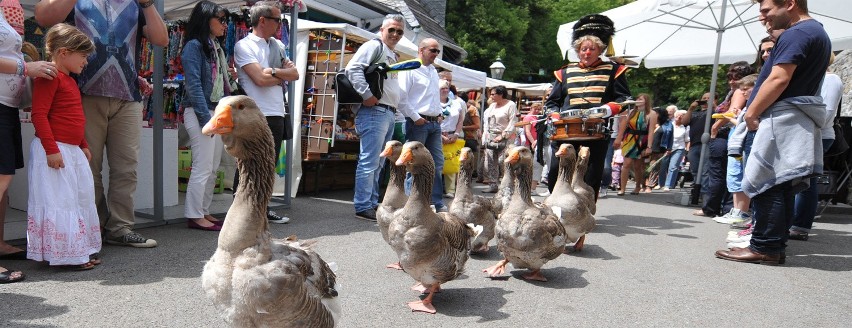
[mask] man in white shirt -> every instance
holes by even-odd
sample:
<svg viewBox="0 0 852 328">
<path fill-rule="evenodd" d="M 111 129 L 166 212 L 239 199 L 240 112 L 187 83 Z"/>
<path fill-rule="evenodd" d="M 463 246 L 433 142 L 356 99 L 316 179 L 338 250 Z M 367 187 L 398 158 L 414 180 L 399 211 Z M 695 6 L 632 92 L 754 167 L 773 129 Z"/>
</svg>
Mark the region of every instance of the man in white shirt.
<svg viewBox="0 0 852 328">
<path fill-rule="evenodd" d="M 278 158 L 285 132 L 285 109 L 283 81 L 291 81 L 299 79 L 299 73 L 283 51 L 284 47 L 283 43 L 273 37 L 278 31 L 281 26 L 281 11 L 276 2 L 263 1 L 257 3 L 250 8 L 250 23 L 253 31 L 235 44 L 234 57 L 240 84 L 247 95 L 255 101 L 267 120 L 273 136 L 276 152 L 275 158 Z M 267 217 L 270 223 L 289 223 L 289 218 L 280 216 L 272 210 L 267 210 Z M 270 58 L 282 58 L 283 63 L 270 63 Z M 238 184 L 238 175 L 235 174 L 234 191 Z"/>
<path fill-rule="evenodd" d="M 360 152 L 355 174 L 355 192 L 353 201 L 357 217 L 369 221 L 376 221 L 375 210 L 378 206 L 379 181 L 383 160 L 379 155 L 387 141 L 391 140 L 394 133 L 394 122 L 400 95 L 396 73 L 389 73 L 388 78 L 384 81 L 381 99 L 377 98 L 370 89 L 365 77 L 364 70 L 372 64 L 384 62 L 390 65 L 397 62 L 397 57 L 393 50 L 404 34 L 404 21 L 402 15 L 387 15 L 380 30 L 381 36 L 380 40 L 371 40 L 360 46 L 346 67 L 346 74 L 355 89 L 364 99 L 356 113 L 355 124 L 360 140 Z"/>
<path fill-rule="evenodd" d="M 442 173 L 444 161 L 442 146 L 441 123 L 443 118 L 440 104 L 439 75 L 433 64 L 441 50 L 436 40 L 429 38 L 422 41 L 419 46 L 418 57 L 422 63 L 421 67 L 413 70 L 401 72 L 399 78 L 400 94 L 399 109 L 406 118 L 406 141 L 418 141 L 424 144 L 432 155 L 435 165 L 435 176 L 431 198 L 437 212 L 446 212 L 447 208 L 443 203 L 443 190 Z M 412 178 L 409 174 L 406 180 L 406 193 L 410 192 Z"/>
</svg>

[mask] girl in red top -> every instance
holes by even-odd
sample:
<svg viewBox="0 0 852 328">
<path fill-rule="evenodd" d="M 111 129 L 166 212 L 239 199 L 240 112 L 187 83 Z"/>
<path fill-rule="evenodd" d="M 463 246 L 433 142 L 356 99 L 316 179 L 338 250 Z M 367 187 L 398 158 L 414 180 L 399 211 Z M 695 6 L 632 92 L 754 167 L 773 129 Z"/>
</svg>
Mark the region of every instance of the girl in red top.
<svg viewBox="0 0 852 328">
<path fill-rule="evenodd" d="M 32 121 L 34 125 L 36 137 L 31 144 L 28 168 L 29 187 L 27 243 L 27 258 L 38 261 L 47 261 L 52 265 L 68 266 L 73 269 L 90 269 L 99 263 L 99 259 L 91 257 L 101 249 L 100 225 L 94 198 L 94 184 L 89 162 L 91 155 L 84 135 L 85 117 L 83 111 L 80 92 L 76 81 L 69 74 L 79 74 L 87 63 L 87 56 L 96 49 L 93 42 L 75 27 L 65 24 L 57 24 L 48 31 L 45 38 L 46 50 L 58 70 L 52 80 L 37 78 L 33 81 Z"/>
</svg>

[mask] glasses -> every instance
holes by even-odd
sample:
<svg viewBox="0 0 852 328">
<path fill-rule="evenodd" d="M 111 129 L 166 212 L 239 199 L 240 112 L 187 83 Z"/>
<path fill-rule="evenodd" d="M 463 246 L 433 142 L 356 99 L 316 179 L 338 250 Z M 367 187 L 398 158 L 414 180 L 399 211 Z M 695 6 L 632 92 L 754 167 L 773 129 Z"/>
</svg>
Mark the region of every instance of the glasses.
<svg viewBox="0 0 852 328">
<path fill-rule="evenodd" d="M 218 17 L 214 17 L 222 24 L 223 24 L 227 25 L 228 21 L 228 17 L 226 16 L 222 16 Z"/>
<path fill-rule="evenodd" d="M 438 54 L 442 51 L 439 49 L 435 48 L 432 48 L 428 49 L 428 51 L 434 54 Z"/>
<path fill-rule="evenodd" d="M 280 24 L 281 22 L 281 18 L 279 17 L 271 17 L 263 16 L 261 17 L 265 18 L 269 20 L 272 20 L 276 22 L 276 24 Z"/>
<path fill-rule="evenodd" d="M 401 36 L 404 34 L 404 30 L 403 29 L 389 28 L 388 27 L 387 32 L 390 34 L 395 34 Z"/>
</svg>

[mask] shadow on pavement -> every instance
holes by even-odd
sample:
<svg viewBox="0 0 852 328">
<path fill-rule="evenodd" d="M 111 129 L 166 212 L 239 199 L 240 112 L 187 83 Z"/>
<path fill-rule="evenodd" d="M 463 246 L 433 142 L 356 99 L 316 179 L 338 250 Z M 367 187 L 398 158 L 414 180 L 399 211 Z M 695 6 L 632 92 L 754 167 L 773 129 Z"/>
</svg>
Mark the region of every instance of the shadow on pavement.
<svg viewBox="0 0 852 328">
<path fill-rule="evenodd" d="M 479 317 L 478 322 L 487 322 L 505 319 L 511 316 L 507 313 L 499 311 L 507 303 L 507 299 L 503 296 L 513 292 L 501 288 L 493 287 L 480 287 L 478 288 L 442 288 L 441 293 L 437 294 L 434 299 L 434 304 L 439 314 L 455 317 Z"/>
<path fill-rule="evenodd" d="M 549 280 L 547 282 L 533 281 L 523 279 L 522 275 L 528 272 L 527 270 L 512 270 L 511 273 L 514 278 L 524 282 L 526 282 L 539 287 L 554 289 L 565 289 L 582 288 L 589 285 L 588 281 L 581 276 L 588 271 L 574 268 L 558 267 L 547 268 L 546 264 L 545 267 L 541 269 L 541 274 Z"/>
<path fill-rule="evenodd" d="M 657 235 L 658 233 L 652 230 L 670 230 L 688 228 L 693 226 L 691 225 L 675 222 L 670 219 L 666 218 L 642 216 L 620 215 L 610 215 L 597 218 L 595 233 L 608 233 L 618 237 L 635 234 L 650 235 Z"/>
<path fill-rule="evenodd" d="M 16 321 L 22 321 L 40 319 L 58 316 L 65 314 L 69 312 L 69 306 L 58 306 L 45 303 L 46 299 L 44 298 L 18 294 L 4 293 L 0 293 L 0 313 L 4 313 L 0 318 L 0 327 L 44 328 L 51 327 L 57 327 L 50 325 L 41 325 L 23 324 Z"/>
<path fill-rule="evenodd" d="M 620 259 L 620 257 L 613 255 L 600 246 L 599 245 L 589 244 L 588 243 L 584 245 L 583 250 L 579 252 L 573 251 L 573 247 L 569 245 L 568 248 L 572 250 L 570 254 L 563 256 L 577 257 L 591 259 L 611 260 L 615 260 Z M 586 240 L 589 240 L 590 236 L 594 237 L 592 233 L 591 235 L 587 235 Z"/>
</svg>

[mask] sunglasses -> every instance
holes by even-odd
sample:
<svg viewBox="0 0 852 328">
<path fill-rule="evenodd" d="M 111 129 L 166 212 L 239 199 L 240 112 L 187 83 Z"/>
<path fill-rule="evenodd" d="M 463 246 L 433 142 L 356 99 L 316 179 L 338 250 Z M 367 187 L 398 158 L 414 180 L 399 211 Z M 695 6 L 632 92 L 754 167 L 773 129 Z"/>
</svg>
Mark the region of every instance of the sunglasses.
<svg viewBox="0 0 852 328">
<path fill-rule="evenodd" d="M 393 34 L 400 35 L 400 36 L 404 34 L 404 30 L 403 29 L 389 28 L 387 30 L 388 33 Z"/>
<path fill-rule="evenodd" d="M 428 51 L 434 54 L 438 54 L 442 51 L 439 49 L 435 48 L 432 48 L 428 49 Z"/>
<path fill-rule="evenodd" d="M 220 17 L 214 17 L 222 24 L 227 24 L 229 19 L 228 18 L 227 16 L 222 16 Z"/>
<path fill-rule="evenodd" d="M 279 17 L 273 17 L 261 16 L 264 18 L 275 21 L 278 24 L 282 23 L 281 22 L 281 18 Z"/>
</svg>

